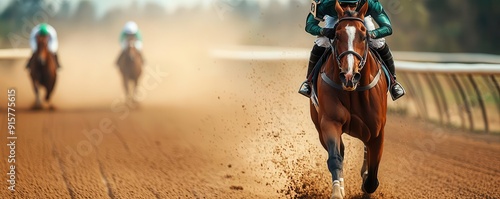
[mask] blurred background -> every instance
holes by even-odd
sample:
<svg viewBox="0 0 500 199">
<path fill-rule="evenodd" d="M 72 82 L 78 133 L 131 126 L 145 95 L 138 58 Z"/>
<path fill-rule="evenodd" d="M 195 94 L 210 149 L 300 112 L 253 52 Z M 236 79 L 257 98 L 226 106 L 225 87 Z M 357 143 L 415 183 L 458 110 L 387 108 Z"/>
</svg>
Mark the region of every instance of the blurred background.
<svg viewBox="0 0 500 199">
<path fill-rule="evenodd" d="M 185 34 L 195 34 L 207 29 L 209 24 L 216 24 L 221 26 L 210 30 L 220 30 L 220 37 L 231 35 L 237 35 L 236 43 L 244 44 L 304 47 L 309 47 L 311 37 L 303 30 L 309 4 L 307 0 L 219 0 L 205 1 L 197 0 L 175 1 L 148 0 L 140 1 L 129 0 L 125 1 L 101 1 L 93 0 L 77 1 L 55 0 L 51 1 L 21 0 L 12 1 L 8 0 L 0 2 L 1 17 L 0 42 L 2 47 L 27 47 L 26 45 L 11 42 L 13 34 L 22 35 L 28 26 L 24 27 L 19 25 L 30 21 L 27 25 L 39 21 L 48 21 L 58 29 L 62 39 L 73 32 L 77 27 L 95 31 L 104 27 L 113 28 L 112 24 L 120 24 L 127 19 L 140 21 L 145 20 L 152 23 L 158 22 L 158 28 L 171 27 L 169 32 L 177 32 Z M 499 53 L 496 29 L 500 24 L 496 19 L 500 11 L 494 8 L 500 7 L 500 3 L 492 0 L 475 1 L 471 0 L 462 1 L 454 0 L 433 1 L 429 0 L 416 1 L 412 0 L 379 0 L 383 5 L 393 24 L 394 34 L 388 38 L 393 49 L 403 51 L 454 52 Z M 176 27 L 191 27 L 197 24 L 204 24 L 208 26 L 198 26 L 198 31 L 188 32 Z M 70 26 L 72 31 L 64 30 Z"/>
<path fill-rule="evenodd" d="M 326 166 L 327 155 L 318 140 L 317 133 L 310 119 L 308 99 L 296 93 L 306 73 L 309 54 L 315 37 L 305 32 L 304 27 L 310 4 L 309 0 L 57 0 L 1 0 L 0 5 L 0 91 L 16 88 L 16 130 L 18 135 L 17 190 L 13 192 L 6 191 L 7 180 L 0 180 L 0 198 L 287 198 L 327 198 L 331 192 L 330 175 Z M 500 52 L 498 36 L 500 0 L 380 0 L 392 22 L 394 34 L 386 39 L 395 55 L 398 78 L 407 90 L 407 95 L 395 102 L 389 100 L 384 154 L 379 173 L 381 186 L 370 198 L 499 198 L 500 165 Z M 31 109 L 35 99 L 26 64 L 32 52 L 29 48 L 29 35 L 33 26 L 43 22 L 52 25 L 57 31 L 59 42 L 58 53 L 62 68 L 58 70 L 56 87 L 51 102 L 57 109 L 36 111 Z M 139 105 L 130 104 L 125 100 L 121 76 L 115 63 L 121 51 L 119 37 L 125 23 L 131 20 L 136 21 L 143 36 L 143 53 L 146 63 L 140 80 Z M 362 161 L 363 144 L 344 134 L 346 146 L 345 173 L 347 198 L 366 198 L 360 190 L 359 170 Z M 7 93 L 0 93 L 0 111 L 6 113 Z M 0 114 L 0 128 L 7 129 L 7 114 Z M 101 127 L 103 122 L 111 125 L 112 132 L 106 134 Z M 1 157 L 7 157 L 10 151 L 5 147 L 0 147 Z M 0 169 L 6 172 L 9 164 L 2 159 Z M 9 142 L 0 137 L 3 146 Z"/>
</svg>

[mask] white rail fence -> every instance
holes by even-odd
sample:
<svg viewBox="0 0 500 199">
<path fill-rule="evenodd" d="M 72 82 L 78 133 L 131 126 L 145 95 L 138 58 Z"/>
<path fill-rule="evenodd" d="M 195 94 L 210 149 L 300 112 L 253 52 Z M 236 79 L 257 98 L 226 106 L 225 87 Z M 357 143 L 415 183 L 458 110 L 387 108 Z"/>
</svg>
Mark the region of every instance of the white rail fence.
<svg viewBox="0 0 500 199">
<path fill-rule="evenodd" d="M 0 60 L 10 60 L 27 59 L 31 54 L 31 49 L 27 48 L 21 48 L 17 49 L 0 49 Z"/>
<path fill-rule="evenodd" d="M 390 106 L 421 118 L 448 126 L 457 127 L 470 131 L 476 131 L 490 133 L 500 133 L 500 56 L 484 54 L 446 53 L 394 52 L 398 76 L 398 80 L 407 88 L 407 95 L 396 103 L 390 103 Z M 222 59 L 241 60 L 260 60 L 264 61 L 283 60 L 298 60 L 306 62 L 309 57 L 309 49 L 249 46 L 240 46 L 211 50 L 210 54 L 214 57 Z"/>
</svg>

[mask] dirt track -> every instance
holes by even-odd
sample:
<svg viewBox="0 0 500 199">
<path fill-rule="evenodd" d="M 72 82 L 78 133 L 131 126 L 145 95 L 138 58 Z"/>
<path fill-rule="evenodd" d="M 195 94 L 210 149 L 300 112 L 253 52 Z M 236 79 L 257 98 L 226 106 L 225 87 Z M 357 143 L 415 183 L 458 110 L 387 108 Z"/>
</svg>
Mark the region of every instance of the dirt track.
<svg viewBox="0 0 500 199">
<path fill-rule="evenodd" d="M 213 60 L 203 56 L 206 51 L 205 44 L 199 42 L 195 48 L 183 44 L 181 40 L 154 24 L 142 26 L 150 42 L 145 45 L 147 68 L 141 83 L 150 86 L 143 89 L 140 109 L 134 109 L 123 102 L 120 78 L 113 62 L 119 50 L 115 33 L 122 24 L 110 28 L 107 34 L 96 32 L 85 34 L 89 40 L 83 41 L 79 34 L 62 33 L 60 58 L 64 68 L 60 71 L 53 102 L 59 108 L 53 112 L 34 112 L 29 110 L 33 97 L 30 83 L 21 63 L 0 63 L 0 92 L 0 129 L 6 129 L 7 121 L 5 111 L 7 88 L 14 87 L 18 90 L 17 103 L 16 193 L 7 192 L 7 175 L 0 180 L 0 198 L 282 198 L 327 198 L 330 193 L 330 175 L 326 167 L 326 152 L 322 149 L 309 116 L 307 100 L 295 93 L 305 73 L 304 63 L 281 61 L 264 63 L 256 61 L 240 62 Z M 440 128 L 430 124 L 395 115 L 389 115 L 386 130 L 385 150 L 380 170 L 381 185 L 372 198 L 500 198 L 500 136 L 466 134 Z M 359 168 L 361 164 L 362 147 L 358 141 L 345 137 L 346 146 L 345 173 L 347 198 L 361 198 Z M 8 172 L 6 157 L 8 153 L 6 134 L 2 133 L 0 152 L 2 158 L 0 165 L 1 172 Z"/>
<path fill-rule="evenodd" d="M 326 154 L 319 144 L 316 133 L 308 116 L 307 100 L 295 93 L 295 87 L 302 77 L 298 74 L 303 68 L 294 63 L 278 62 L 264 64 L 253 61 L 236 67 L 233 62 L 216 62 L 212 68 L 195 68 L 186 73 L 194 75 L 186 80 L 198 83 L 190 83 L 191 91 L 175 92 L 183 89 L 171 87 L 178 77 L 172 76 L 149 92 L 140 109 L 124 112 L 126 105 L 118 103 L 121 108 L 113 109 L 113 99 L 91 97 L 89 106 L 57 99 L 61 104 L 56 112 L 33 112 L 28 110 L 29 100 L 20 94 L 17 121 L 18 142 L 17 147 L 17 181 L 15 194 L 8 192 L 6 180 L 1 180 L 1 198 L 128 198 L 277 198 L 281 197 L 326 198 L 329 194 L 329 174 L 326 167 Z M 500 145 L 498 136 L 471 135 L 439 128 L 433 125 L 394 115 L 389 115 L 386 133 L 385 149 L 380 171 L 381 186 L 371 198 L 499 198 L 500 170 Z M 345 168 L 347 198 L 361 198 L 359 168 L 361 161 L 361 143 L 346 137 L 347 158 Z M 4 113 L 0 117 L 1 128 L 6 129 L 6 117 Z M 2 158 L 8 154 L 6 147 L 1 147 Z M 2 159 L 0 166 L 5 173 L 7 165 Z M 104 127 L 98 131 L 102 122 L 110 130 L 109 134 Z M 17 90 L 29 90 L 21 85 Z M 66 86 L 60 85 L 59 89 L 64 90 Z"/>
</svg>

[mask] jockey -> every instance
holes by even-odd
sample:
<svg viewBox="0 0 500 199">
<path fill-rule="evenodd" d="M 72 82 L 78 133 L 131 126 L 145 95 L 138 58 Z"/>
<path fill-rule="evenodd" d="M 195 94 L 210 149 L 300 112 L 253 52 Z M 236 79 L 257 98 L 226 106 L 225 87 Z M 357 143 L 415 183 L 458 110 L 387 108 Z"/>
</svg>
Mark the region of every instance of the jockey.
<svg viewBox="0 0 500 199">
<path fill-rule="evenodd" d="M 311 52 L 306 79 L 299 91 L 300 94 L 309 97 L 311 92 L 311 88 L 309 84 L 309 76 L 316 64 L 327 48 L 331 46 L 330 38 L 333 38 L 335 34 L 333 27 L 337 20 L 337 14 L 335 8 L 336 0 L 323 0 L 315 6 L 314 14 L 310 13 L 307 18 L 305 30 L 310 34 L 318 36 Z M 370 38 L 370 46 L 378 52 L 392 75 L 396 80 L 395 67 L 391 51 L 383 38 L 392 34 L 392 29 L 390 21 L 381 4 L 378 0 L 338 0 L 341 7 L 345 10 L 355 10 L 359 5 L 363 5 L 365 3 L 369 3 L 368 7 L 367 16 L 370 15 L 371 17 L 366 17 L 365 20 Z M 400 83 L 395 80 L 394 85 L 390 91 L 392 97 L 395 100 L 403 96 L 405 92 Z M 326 24 L 325 28 L 321 28 L 318 24 L 322 19 L 326 20 Z M 376 30 L 370 18 L 373 18 L 379 26 Z"/>
<path fill-rule="evenodd" d="M 120 42 L 122 51 L 124 51 L 129 45 L 129 38 L 132 37 L 134 38 L 134 46 L 139 52 L 139 54 L 141 58 L 142 61 L 143 59 L 141 52 L 143 47 L 142 36 L 140 32 L 137 24 L 133 21 L 128 21 L 123 28 L 123 29 L 120 35 Z M 123 53 L 122 54 L 119 59 L 122 57 Z"/>
<path fill-rule="evenodd" d="M 48 48 L 50 52 L 54 54 L 56 63 L 57 64 L 57 68 L 60 68 L 60 66 L 57 53 L 58 47 L 57 33 L 56 32 L 54 28 L 48 24 L 44 23 L 41 23 L 33 28 L 30 35 L 30 47 L 34 53 L 37 49 L 37 43 L 36 38 L 38 35 L 43 36 L 47 36 L 49 37 L 48 44 Z M 28 69 L 31 62 L 32 62 L 34 57 L 32 57 L 28 63 L 27 67 Z"/>
</svg>

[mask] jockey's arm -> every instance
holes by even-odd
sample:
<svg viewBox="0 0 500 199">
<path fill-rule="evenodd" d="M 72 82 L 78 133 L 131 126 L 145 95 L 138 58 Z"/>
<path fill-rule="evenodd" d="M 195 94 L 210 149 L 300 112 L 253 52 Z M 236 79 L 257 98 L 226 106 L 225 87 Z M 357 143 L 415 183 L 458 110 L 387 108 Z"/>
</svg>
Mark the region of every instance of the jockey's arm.
<svg viewBox="0 0 500 199">
<path fill-rule="evenodd" d="M 326 1 L 323 3 L 318 5 L 317 12 L 316 11 L 317 15 L 318 18 L 322 18 L 326 15 L 328 15 L 336 18 L 337 14 L 334 8 L 335 2 L 336 1 Z M 320 21 L 318 21 L 310 12 L 307 17 L 305 31 L 315 36 L 321 35 L 322 29 L 324 29 L 319 26 Z"/>
<path fill-rule="evenodd" d="M 367 15 L 371 15 L 374 20 L 378 25 L 380 27 L 370 32 L 371 37 L 375 39 L 382 38 L 388 36 L 392 34 L 392 28 L 391 23 L 389 18 L 385 12 L 382 6 L 378 0 L 370 0 L 371 4 L 369 6 L 369 10 Z"/>
<path fill-rule="evenodd" d="M 310 12 L 309 14 L 306 21 L 305 31 L 315 36 L 320 35 L 321 29 L 322 29 L 319 25 L 320 22 L 314 18 L 314 17 Z"/>
<path fill-rule="evenodd" d="M 137 31 L 136 35 L 135 33 L 136 40 L 143 42 L 142 41 L 142 35 L 140 31 Z"/>
</svg>

